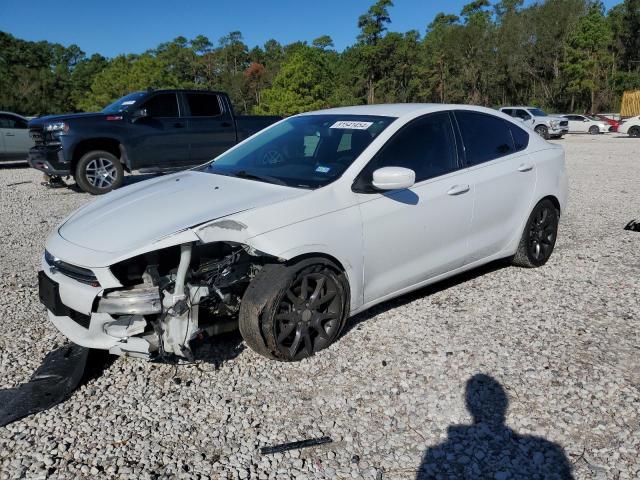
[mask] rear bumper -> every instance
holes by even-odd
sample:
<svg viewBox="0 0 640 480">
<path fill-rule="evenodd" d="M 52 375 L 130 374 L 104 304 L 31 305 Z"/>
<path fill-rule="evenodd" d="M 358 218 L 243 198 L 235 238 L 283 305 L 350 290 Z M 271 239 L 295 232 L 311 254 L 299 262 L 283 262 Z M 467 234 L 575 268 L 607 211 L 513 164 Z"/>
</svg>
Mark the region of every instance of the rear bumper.
<svg viewBox="0 0 640 480">
<path fill-rule="evenodd" d="M 63 149 L 59 146 L 47 146 L 45 147 L 34 147 L 29 150 L 28 158 L 27 159 L 30 166 L 49 175 L 54 175 L 65 176 L 70 175 L 70 162 L 67 162 L 65 158 Z"/>
</svg>

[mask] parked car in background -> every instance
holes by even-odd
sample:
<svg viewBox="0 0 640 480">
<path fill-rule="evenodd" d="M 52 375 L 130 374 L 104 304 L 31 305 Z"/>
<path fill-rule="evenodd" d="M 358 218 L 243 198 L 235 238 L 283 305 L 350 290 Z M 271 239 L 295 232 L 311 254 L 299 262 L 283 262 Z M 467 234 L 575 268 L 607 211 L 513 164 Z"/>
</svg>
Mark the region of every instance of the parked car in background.
<svg viewBox="0 0 640 480">
<path fill-rule="evenodd" d="M 499 111 L 518 119 L 531 128 L 542 137 L 546 139 L 553 138 L 561 138 L 564 134 L 568 133 L 568 120 L 562 117 L 549 115 L 540 109 L 535 107 L 528 107 L 516 106 L 514 107 L 503 107 Z"/>
<path fill-rule="evenodd" d="M 246 343 L 261 355 L 288 362 L 309 357 L 338 340 L 348 317 L 386 300 L 497 259 L 508 258 L 517 266 L 540 267 L 550 258 L 555 245 L 559 218 L 567 203 L 567 178 L 562 146 L 550 144 L 512 118 L 488 108 L 459 105 L 401 104 L 348 107 L 306 113 L 283 120 L 198 168 L 142 182 L 111 193 L 75 212 L 54 229 L 47 241 L 39 277 L 40 297 L 53 324 L 75 344 L 146 358 L 167 354 L 192 357 L 190 340 L 206 332 L 213 334 L 238 327 Z"/>
<path fill-rule="evenodd" d="M 29 150 L 33 145 L 33 141 L 29 138 L 28 129 L 28 120 L 20 115 L 9 112 L 0 112 L 0 161 L 18 161 L 27 160 Z"/>
<path fill-rule="evenodd" d="M 618 129 L 618 133 L 627 134 L 632 137 L 640 137 L 640 116 L 634 116 L 636 117 L 631 117 L 622 121 Z"/>
<path fill-rule="evenodd" d="M 151 90 L 129 94 L 116 101 L 98 113 L 87 113 L 40 117 L 29 122 L 30 133 L 36 144 L 29 152 L 29 165 L 50 175 L 65 176 L 72 175 L 81 189 L 92 194 L 102 194 L 119 187 L 123 183 L 124 171 L 157 172 L 180 170 L 201 164 L 214 158 L 239 142 L 281 118 L 272 116 L 236 116 L 227 93 L 195 90 Z"/>
<path fill-rule="evenodd" d="M 574 114 L 568 114 L 562 116 L 568 120 L 569 133 L 588 133 L 594 135 L 609 132 L 609 125 L 605 122 L 594 117 Z"/>
<path fill-rule="evenodd" d="M 611 114 L 595 114 L 591 116 L 603 122 L 607 123 L 609 127 L 608 132 L 617 132 L 621 121 L 620 117 L 616 118 Z"/>
</svg>

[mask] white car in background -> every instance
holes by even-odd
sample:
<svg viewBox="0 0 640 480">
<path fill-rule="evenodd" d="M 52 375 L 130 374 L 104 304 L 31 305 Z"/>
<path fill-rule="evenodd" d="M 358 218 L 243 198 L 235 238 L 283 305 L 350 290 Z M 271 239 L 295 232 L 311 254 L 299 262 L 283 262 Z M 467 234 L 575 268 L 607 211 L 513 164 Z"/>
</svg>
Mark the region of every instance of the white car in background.
<svg viewBox="0 0 640 480">
<path fill-rule="evenodd" d="M 15 161 L 26 160 L 28 155 L 29 150 L 34 144 L 33 140 L 29 137 L 28 124 L 28 120 L 20 115 L 13 113 L 0 111 L 0 161 Z"/>
<path fill-rule="evenodd" d="M 588 133 L 594 135 L 602 133 L 607 133 L 609 130 L 609 125 L 598 118 L 574 114 L 567 114 L 562 116 L 568 120 L 569 133 Z"/>
<path fill-rule="evenodd" d="M 632 137 L 640 137 L 640 116 L 634 116 L 636 117 L 631 117 L 622 121 L 622 122 L 618 128 L 618 133 L 627 134 Z"/>
<path fill-rule="evenodd" d="M 549 259 L 555 244 L 559 218 L 568 197 L 563 147 L 550 144 L 510 117 L 487 108 L 458 105 L 400 104 L 347 107 L 302 114 L 277 122 L 201 167 L 127 186 L 88 204 L 66 218 L 48 238 L 39 276 L 39 293 L 53 324 L 72 341 L 83 346 L 147 358 L 169 354 L 192 358 L 191 341 L 205 333 L 214 334 L 238 327 L 248 346 L 271 359 L 297 361 L 326 348 L 339 337 L 347 318 L 381 302 L 497 259 L 510 258 L 518 266 L 539 267 Z"/>
<path fill-rule="evenodd" d="M 564 117 L 548 115 L 547 113 L 537 107 L 525 106 L 512 106 L 499 108 L 501 112 L 517 119 L 527 126 L 532 129 L 542 137 L 546 139 L 554 138 L 559 139 L 568 132 L 568 120 Z"/>
</svg>

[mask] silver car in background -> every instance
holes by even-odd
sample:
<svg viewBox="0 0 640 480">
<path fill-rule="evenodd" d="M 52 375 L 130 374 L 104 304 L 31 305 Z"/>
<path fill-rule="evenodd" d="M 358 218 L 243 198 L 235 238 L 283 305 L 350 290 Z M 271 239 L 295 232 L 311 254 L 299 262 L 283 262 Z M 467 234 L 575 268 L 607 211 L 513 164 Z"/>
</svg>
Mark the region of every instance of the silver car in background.
<svg viewBox="0 0 640 480">
<path fill-rule="evenodd" d="M 584 115 L 568 114 L 562 116 L 568 120 L 569 133 L 588 133 L 594 135 L 602 133 L 607 133 L 609 130 L 609 125 L 603 121 L 595 117 L 591 117 Z"/>
<path fill-rule="evenodd" d="M 0 161 L 17 161 L 26 160 L 29 149 L 33 146 L 33 142 L 29 136 L 28 129 L 28 120 L 20 115 L 13 113 L 0 111 Z"/>
</svg>

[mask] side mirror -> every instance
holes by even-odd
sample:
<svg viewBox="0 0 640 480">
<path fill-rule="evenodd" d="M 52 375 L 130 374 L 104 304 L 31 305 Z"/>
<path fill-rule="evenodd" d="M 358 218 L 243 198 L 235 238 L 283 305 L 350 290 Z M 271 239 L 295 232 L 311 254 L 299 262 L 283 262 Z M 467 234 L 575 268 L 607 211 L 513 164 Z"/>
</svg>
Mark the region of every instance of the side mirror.
<svg viewBox="0 0 640 480">
<path fill-rule="evenodd" d="M 516 119 L 517 120 L 524 123 L 525 119 L 520 117 L 515 117 Z"/>
<path fill-rule="evenodd" d="M 150 117 L 149 116 L 147 109 L 143 108 L 139 109 L 137 109 L 133 111 L 132 116 L 133 121 L 136 121 L 142 118 Z"/>
<path fill-rule="evenodd" d="M 590 120 L 586 118 L 582 121 L 586 123 L 590 121 Z"/>
<path fill-rule="evenodd" d="M 373 186 L 380 190 L 399 190 L 409 188 L 415 184 L 415 172 L 410 169 L 402 167 L 384 167 L 373 171 Z"/>
<path fill-rule="evenodd" d="M 529 115 L 526 116 L 522 119 L 525 121 L 531 120 L 533 118 Z"/>
</svg>

